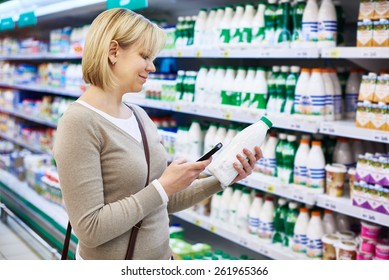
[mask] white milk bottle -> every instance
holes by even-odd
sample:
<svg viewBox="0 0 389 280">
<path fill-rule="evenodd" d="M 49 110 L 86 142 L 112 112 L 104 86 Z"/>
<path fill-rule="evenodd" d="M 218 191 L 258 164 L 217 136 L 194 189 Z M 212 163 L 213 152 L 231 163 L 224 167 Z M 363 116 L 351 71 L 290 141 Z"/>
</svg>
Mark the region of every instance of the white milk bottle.
<svg viewBox="0 0 389 280">
<path fill-rule="evenodd" d="M 277 135 L 274 133 L 270 133 L 266 145 L 263 151 L 263 155 L 265 167 L 264 171 L 265 175 L 276 176 L 277 172 L 276 157 L 276 148 L 278 141 Z"/>
<path fill-rule="evenodd" d="M 200 48 L 207 49 L 211 49 L 213 44 L 213 28 L 215 24 L 215 21 L 217 9 L 215 8 L 211 8 L 207 16 L 205 24 L 203 41 L 202 42 L 202 46 L 200 46 Z"/>
<path fill-rule="evenodd" d="M 219 46 L 223 48 L 224 48 L 230 44 L 231 38 L 231 26 L 232 20 L 234 16 L 234 11 L 232 6 L 231 5 L 227 5 L 224 10 L 224 14 L 222 19 L 220 23 L 219 45 Z"/>
<path fill-rule="evenodd" d="M 203 96 L 207 98 L 205 99 L 203 99 L 198 102 L 198 99 L 196 95 L 195 102 L 197 103 L 201 103 L 199 104 L 206 105 L 207 103 L 209 99 L 210 101 L 211 96 L 211 92 L 215 78 L 216 74 L 216 67 L 214 66 L 210 66 L 208 71 L 207 72 L 204 83 L 204 94 Z M 196 82 L 197 84 L 197 79 Z"/>
<path fill-rule="evenodd" d="M 284 169 L 283 158 L 282 156 L 284 147 L 286 146 L 287 140 L 286 141 L 287 135 L 284 133 L 279 133 L 279 139 L 280 141 L 278 142 L 275 150 L 276 162 L 277 169 L 276 176 L 281 179 L 283 177 L 284 173 Z"/>
<path fill-rule="evenodd" d="M 210 217 L 212 221 L 213 222 L 219 220 L 220 220 L 220 213 L 221 201 L 223 192 L 218 192 L 212 196 L 211 202 L 211 206 Z"/>
<path fill-rule="evenodd" d="M 194 47 L 199 48 L 201 48 L 205 42 L 205 31 L 207 16 L 207 9 L 202 9 L 204 8 L 200 9 L 198 14 L 194 25 Z"/>
<path fill-rule="evenodd" d="M 254 85 L 256 72 L 254 67 L 250 67 L 247 69 L 247 73 L 244 82 L 240 85 L 242 93 L 242 98 L 241 107 L 247 108 L 251 105 L 252 99 L 254 95 L 253 89 Z"/>
<path fill-rule="evenodd" d="M 333 211 L 329 209 L 325 209 L 324 212 L 323 221 L 324 233 L 327 234 L 335 234 L 337 231 L 336 222 L 335 217 Z"/>
<path fill-rule="evenodd" d="M 191 161 L 195 161 L 199 158 L 201 157 L 203 148 L 203 139 L 202 130 L 200 124 L 198 120 L 194 120 L 191 124 L 188 134 L 189 140 L 189 153 L 188 157 Z"/>
<path fill-rule="evenodd" d="M 335 7 L 331 0 L 322 0 L 319 10 L 318 15 L 318 48 L 330 48 L 336 46 L 337 34 L 337 16 Z"/>
<path fill-rule="evenodd" d="M 214 123 L 210 123 L 209 127 L 206 133 L 204 138 L 203 153 L 206 153 L 211 150 L 214 146 L 214 145 L 219 144 L 214 140 L 216 135 L 217 129 L 218 129 L 216 124 Z"/>
<path fill-rule="evenodd" d="M 277 88 L 276 86 L 278 74 L 280 73 L 280 67 L 278 66 L 274 66 L 273 65 L 271 74 L 268 80 L 267 81 L 268 91 L 269 97 L 267 103 L 266 109 L 268 113 L 276 113 L 277 92 Z"/>
<path fill-rule="evenodd" d="M 244 188 L 238 204 L 237 213 L 237 220 L 236 225 L 238 229 L 238 230 L 246 232 L 248 231 L 248 216 L 250 208 L 251 202 L 251 200 L 250 189 L 246 188 Z"/>
<path fill-rule="evenodd" d="M 215 104 L 220 105 L 221 103 L 221 94 L 223 82 L 226 74 L 226 70 L 223 66 L 218 66 L 216 72 L 215 76 L 211 84 L 211 90 L 209 94 L 208 93 L 209 103 L 211 104 Z"/>
<path fill-rule="evenodd" d="M 277 7 L 277 0 L 268 0 L 268 4 L 266 5 L 264 13 L 265 25 L 265 37 L 262 42 L 262 45 L 267 47 L 276 45 L 275 44 L 276 20 L 277 16 L 276 17 Z"/>
<path fill-rule="evenodd" d="M 227 130 L 226 125 L 222 124 L 220 124 L 216 132 L 214 139 L 214 141 L 213 145 L 215 145 L 219 143 L 220 142 L 224 145 L 224 140 L 226 136 L 227 132 Z M 223 147 L 222 149 L 226 148 L 223 145 Z M 220 150 L 219 153 L 217 154 L 220 154 Z"/>
<path fill-rule="evenodd" d="M 212 40 L 208 42 L 211 44 L 211 48 L 218 48 L 219 46 L 219 37 L 221 33 L 221 25 L 224 15 L 224 11 L 225 11 L 224 7 L 218 7 L 216 13 L 211 30 L 212 30 Z M 207 25 L 207 29 L 209 26 L 211 25 Z"/>
<path fill-rule="evenodd" d="M 301 140 L 300 138 L 300 144 L 297 150 L 294 162 L 294 177 L 293 182 L 296 184 L 305 185 L 307 184 L 308 174 L 308 169 L 307 164 L 309 152 L 310 151 L 309 140 L 307 139 L 302 138 Z"/>
<path fill-rule="evenodd" d="M 284 113 L 289 115 L 290 114 L 294 114 L 294 103 L 296 86 L 299 75 L 300 67 L 298 66 L 291 66 L 290 71 L 286 79 L 286 102 L 284 108 Z"/>
<path fill-rule="evenodd" d="M 305 48 L 313 48 L 317 47 L 318 35 L 318 14 L 319 10 L 318 5 L 316 0 L 308 0 L 304 10 L 302 21 L 302 42 L 303 42 L 302 46 Z"/>
<path fill-rule="evenodd" d="M 356 69 L 352 69 L 349 76 L 347 80 L 345 92 L 345 110 L 346 118 L 352 119 L 354 120 L 356 116 L 356 111 L 358 99 L 359 89 L 360 91 L 361 78 L 358 70 Z"/>
<path fill-rule="evenodd" d="M 252 24 L 252 42 L 251 47 L 256 48 L 260 47 L 265 36 L 265 22 L 264 13 L 266 6 L 264 2 L 259 2 L 258 4 L 257 11 L 253 19 Z"/>
<path fill-rule="evenodd" d="M 299 215 L 298 215 L 294 229 L 294 232 L 292 248 L 293 251 L 299 253 L 305 253 L 308 242 L 307 232 L 310 216 L 309 218 L 309 213 L 308 208 L 302 206 L 299 210 Z"/>
<path fill-rule="evenodd" d="M 276 12 L 277 20 L 277 26 L 275 36 L 275 43 L 277 47 L 287 48 L 290 46 L 291 38 L 291 34 L 290 27 L 292 24 L 291 19 L 292 21 L 291 14 L 291 7 L 290 0 L 280 0 L 278 4 L 278 7 Z"/>
<path fill-rule="evenodd" d="M 231 124 L 228 128 L 226 136 L 225 136 L 223 145 L 226 146 L 230 145 L 229 144 L 238 132 L 234 124 Z"/>
<path fill-rule="evenodd" d="M 246 155 L 242 152 L 245 147 L 255 154 L 254 146 L 260 146 L 264 140 L 266 136 L 267 131 L 273 126 L 270 120 L 263 116 L 262 116 L 260 120 L 250 125 L 238 133 L 231 142 L 228 146 L 224 147 L 218 157 L 212 161 L 210 165 L 208 166 L 208 170 L 220 181 L 222 185 L 229 185 L 238 174 L 233 165 L 234 162 L 237 162 L 236 155 L 239 154 L 246 158 Z"/>
<path fill-rule="evenodd" d="M 304 11 L 306 4 L 306 0 L 297 0 L 297 2 L 295 1 L 293 8 L 292 6 L 293 27 L 292 38 L 291 47 L 294 48 L 298 48 L 302 47 L 302 20 Z"/>
<path fill-rule="evenodd" d="M 254 197 L 253 202 L 251 203 L 248 215 L 248 229 L 250 234 L 257 234 L 259 226 L 259 218 L 263 203 L 263 197 L 261 194 L 257 192 Z"/>
<path fill-rule="evenodd" d="M 230 66 L 228 66 L 221 87 L 221 94 L 220 92 L 221 101 L 222 102 L 218 104 L 229 105 L 231 105 L 231 97 L 233 92 L 234 82 L 236 75 L 236 73 L 234 67 Z"/>
<path fill-rule="evenodd" d="M 206 103 L 206 98 L 207 98 L 205 90 L 207 77 L 208 71 L 207 67 L 203 66 L 201 66 L 199 71 L 198 71 L 195 83 L 195 103 L 202 104 Z"/>
<path fill-rule="evenodd" d="M 295 95 L 294 106 L 295 114 L 305 114 L 306 106 L 304 102 L 303 101 L 302 97 L 307 95 L 308 93 L 308 87 L 310 79 L 310 69 L 306 68 L 302 68 L 300 72 L 299 78 L 298 78 L 295 90 Z"/>
<path fill-rule="evenodd" d="M 307 233 L 308 243 L 306 253 L 308 257 L 315 258 L 322 258 L 322 249 L 323 251 L 322 237 L 324 234 L 324 229 L 321 218 L 321 214 L 320 211 L 312 211 L 310 220 L 308 224 Z"/>
<path fill-rule="evenodd" d="M 325 185 L 325 159 L 323 151 L 321 147 L 321 141 L 314 140 L 316 141 L 312 141 L 312 146 L 309 153 L 307 166 L 308 168 L 308 177 L 307 186 L 311 188 L 320 189 L 324 189 Z"/>
<path fill-rule="evenodd" d="M 254 81 L 251 85 L 252 85 L 253 96 L 252 97 L 252 101 L 250 105 L 250 108 L 262 109 L 266 109 L 266 103 L 268 91 L 268 87 L 266 79 L 266 75 L 265 68 L 261 67 L 257 67 L 255 76 Z"/>
<path fill-rule="evenodd" d="M 233 188 L 232 186 L 228 186 L 223 192 L 220 204 L 220 221 L 227 223 L 229 222 L 229 205 L 231 201 L 233 193 Z"/>
<path fill-rule="evenodd" d="M 265 198 L 265 201 L 261 209 L 259 220 L 258 236 L 264 239 L 271 240 L 272 237 L 274 232 L 274 211 L 275 211 L 274 207 L 273 198 L 269 196 Z"/>
<path fill-rule="evenodd" d="M 351 146 L 349 140 L 346 138 L 338 138 L 339 144 L 333 156 L 333 162 L 345 165 L 348 168 L 353 167 L 355 164 L 354 159 L 354 155 L 352 152 Z"/>
<path fill-rule="evenodd" d="M 243 15 L 245 11 L 244 5 L 238 3 L 235 7 L 235 11 L 233 17 L 231 21 L 230 30 L 230 38 L 229 47 L 234 48 L 238 46 L 238 44 L 242 37 L 241 28 L 240 29 L 240 24 L 243 18 Z"/>
<path fill-rule="evenodd" d="M 240 106 L 242 102 L 242 85 L 245 80 L 246 76 L 246 69 L 243 67 L 238 67 L 237 73 L 235 78 L 233 82 L 231 95 L 229 96 L 228 101 L 229 99 L 228 104 L 231 105 L 236 106 Z"/>
<path fill-rule="evenodd" d="M 320 68 L 312 68 L 312 74 L 308 85 L 308 89 L 305 96 L 302 96 L 302 100 L 304 105 L 306 104 L 306 115 L 308 115 L 311 120 L 321 121 L 325 119 L 326 100 L 326 96 L 324 84 L 322 76 L 322 72 Z"/>
<path fill-rule="evenodd" d="M 230 203 L 229 204 L 229 224 L 233 225 L 231 226 L 236 226 L 237 224 L 237 212 L 239 205 L 240 199 L 242 195 L 243 191 L 243 187 L 240 185 L 235 185 L 234 188 Z"/>
<path fill-rule="evenodd" d="M 342 92 L 342 90 L 339 78 L 335 69 L 330 69 L 331 73 L 330 72 L 331 76 L 334 86 L 335 92 L 334 98 L 335 120 L 339 120 L 342 119 L 343 111 Z"/>
<path fill-rule="evenodd" d="M 281 179 L 281 181 L 288 184 L 293 182 L 294 163 L 297 147 L 296 136 L 294 135 L 288 135 L 287 138 L 287 143 L 284 148 L 282 152 L 283 172 L 283 176 Z"/>
<path fill-rule="evenodd" d="M 289 70 L 289 66 L 281 66 L 281 71 L 278 75 L 276 81 L 276 89 L 277 93 L 276 102 L 276 107 L 275 109 L 277 113 L 284 112 L 284 109 L 286 101 L 286 81 L 288 74 Z"/>
<path fill-rule="evenodd" d="M 335 91 L 333 82 L 331 76 L 331 71 L 328 69 L 322 69 L 322 76 L 324 84 L 326 97 L 325 112 L 325 120 L 330 121 L 334 121 L 335 119 L 335 108 L 334 103 Z"/>
<path fill-rule="evenodd" d="M 253 20 L 255 15 L 255 11 L 254 6 L 252 3 L 246 3 L 244 13 L 239 25 L 240 25 L 240 31 L 241 37 L 239 42 L 238 43 L 239 46 L 244 48 L 249 46 L 251 44 L 252 40 L 252 36 L 253 30 L 252 31 L 253 24 Z"/>
</svg>

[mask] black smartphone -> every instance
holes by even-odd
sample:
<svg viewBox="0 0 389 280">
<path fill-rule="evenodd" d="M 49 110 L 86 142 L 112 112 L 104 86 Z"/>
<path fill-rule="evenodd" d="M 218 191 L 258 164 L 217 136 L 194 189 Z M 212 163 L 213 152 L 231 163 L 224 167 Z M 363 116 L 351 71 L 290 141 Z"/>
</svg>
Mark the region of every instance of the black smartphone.
<svg viewBox="0 0 389 280">
<path fill-rule="evenodd" d="M 206 160 L 209 158 L 219 150 L 222 148 L 223 144 L 221 142 L 216 145 L 208 152 L 199 158 L 197 161 L 201 161 Z"/>
</svg>

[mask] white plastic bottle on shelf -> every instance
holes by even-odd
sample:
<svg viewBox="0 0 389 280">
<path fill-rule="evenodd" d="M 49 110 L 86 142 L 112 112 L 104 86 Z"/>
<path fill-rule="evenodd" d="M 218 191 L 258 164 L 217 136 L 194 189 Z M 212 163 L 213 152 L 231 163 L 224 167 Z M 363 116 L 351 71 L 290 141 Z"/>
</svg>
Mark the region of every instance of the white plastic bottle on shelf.
<svg viewBox="0 0 389 280">
<path fill-rule="evenodd" d="M 319 10 L 318 15 L 318 48 L 328 48 L 335 47 L 337 40 L 337 16 L 335 7 L 331 0 L 322 0 Z"/>
<path fill-rule="evenodd" d="M 308 173 L 308 169 L 307 165 L 310 148 L 309 144 L 309 140 L 307 139 L 302 138 L 301 140 L 300 138 L 300 144 L 297 150 L 294 162 L 294 177 L 293 182 L 297 184 L 303 185 L 307 185 Z"/>
<path fill-rule="evenodd" d="M 222 84 L 221 83 L 220 101 L 221 102 L 217 104 L 229 105 L 230 99 L 231 94 L 232 96 L 236 74 L 235 68 L 231 66 L 227 66 L 226 74 L 225 75 Z"/>
<path fill-rule="evenodd" d="M 240 23 L 241 32 L 242 36 L 240 42 L 239 41 L 239 46 L 243 47 L 247 47 L 251 44 L 252 40 L 253 32 L 253 20 L 256 12 L 252 3 L 246 3 L 245 6 L 245 11 L 242 19 Z"/>
<path fill-rule="evenodd" d="M 293 182 L 294 163 L 297 149 L 296 135 L 288 135 L 287 138 L 287 142 L 282 152 L 283 171 L 283 175 L 281 178 L 281 182 L 287 183 L 288 184 Z"/>
<path fill-rule="evenodd" d="M 361 83 L 361 78 L 359 72 L 360 71 L 356 69 L 352 69 L 347 80 L 345 92 L 345 111 L 346 117 L 355 121 L 358 98 L 359 91 Z"/>
<path fill-rule="evenodd" d="M 262 42 L 262 45 L 268 47 L 274 46 L 275 44 L 276 21 L 277 15 L 276 16 L 277 9 L 277 0 L 268 0 L 268 2 L 265 8 L 264 14 L 265 24 L 265 36 Z"/>
<path fill-rule="evenodd" d="M 232 6 L 231 5 L 227 5 L 224 10 L 224 14 L 220 24 L 219 44 L 219 47 L 225 48 L 226 47 L 230 44 L 231 38 L 231 27 L 232 20 L 234 16 L 234 10 Z"/>
<path fill-rule="evenodd" d="M 224 7 L 218 7 L 216 13 L 211 30 L 212 30 L 212 40 L 209 41 L 210 45 L 211 43 L 211 48 L 218 48 L 219 46 L 219 37 L 221 33 L 221 25 L 224 15 L 225 10 Z M 209 25 L 206 26 L 209 27 Z"/>
<path fill-rule="evenodd" d="M 248 219 L 250 207 L 252 202 L 251 201 L 250 189 L 246 188 L 244 188 L 238 204 L 236 225 L 238 229 L 238 230 L 246 232 L 248 231 Z"/>
<path fill-rule="evenodd" d="M 267 83 L 266 76 L 265 68 L 261 67 L 257 67 L 254 81 L 252 84 L 252 88 L 253 92 L 252 101 L 250 105 L 250 108 L 262 109 L 266 109 L 266 101 L 268 93 L 268 87 Z"/>
<path fill-rule="evenodd" d="M 352 167 L 355 163 L 354 160 L 354 156 L 351 148 L 350 141 L 346 138 L 341 137 L 337 139 L 339 143 L 334 151 L 333 158 L 333 162 L 336 163 L 343 164 L 348 168 Z"/>
<path fill-rule="evenodd" d="M 269 196 L 265 198 L 265 201 L 261 209 L 260 215 L 259 218 L 259 222 L 258 235 L 260 238 L 269 240 L 271 239 L 274 232 L 274 211 L 275 211 L 274 207 L 273 198 Z"/>
<path fill-rule="evenodd" d="M 310 218 L 308 208 L 302 206 L 299 210 L 299 215 L 298 215 L 294 229 L 294 232 L 292 248 L 293 251 L 299 253 L 306 253 L 306 250 L 308 243 L 307 231 Z"/>
<path fill-rule="evenodd" d="M 304 48 L 313 48 L 317 47 L 318 35 L 318 18 L 319 8 L 316 0 L 308 0 L 304 10 L 302 21 L 302 40 Z"/>
<path fill-rule="evenodd" d="M 205 135 L 204 139 L 203 152 L 201 153 L 205 153 L 212 149 L 217 143 L 215 140 L 216 133 L 218 129 L 216 124 L 214 123 L 210 123 L 210 124 Z"/>
<path fill-rule="evenodd" d="M 211 82 L 210 90 L 209 94 L 207 94 L 209 99 L 208 99 L 210 104 L 216 105 L 220 105 L 221 103 L 221 94 L 223 82 L 226 74 L 226 70 L 223 66 L 218 66 L 216 72 L 214 79 Z"/>
<path fill-rule="evenodd" d="M 268 113 L 272 114 L 276 113 L 277 91 L 276 85 L 277 81 L 277 77 L 280 72 L 280 66 L 272 66 L 272 69 L 271 74 L 267 81 L 268 91 L 269 96 L 267 102 L 266 109 Z"/>
<path fill-rule="evenodd" d="M 292 38 L 291 47 L 294 48 L 298 48 L 302 47 L 302 20 L 304 11 L 306 4 L 306 0 L 296 0 L 292 9 L 293 25 Z"/>
<path fill-rule="evenodd" d="M 252 203 L 251 203 L 248 215 L 248 230 L 250 234 L 254 234 L 256 235 L 258 231 L 260 221 L 259 220 L 260 215 L 263 204 L 263 195 L 258 192 L 256 192 Z"/>
<path fill-rule="evenodd" d="M 231 95 L 228 98 L 228 104 L 231 105 L 236 106 L 240 106 L 242 102 L 242 85 L 245 80 L 246 76 L 246 69 L 243 67 L 238 67 L 237 73 L 235 78 L 233 82 Z M 222 104 L 224 104 L 223 101 L 222 99 Z"/>
<path fill-rule="evenodd" d="M 206 99 L 202 98 L 199 101 L 198 96 L 196 91 L 195 102 L 200 104 L 202 105 L 206 105 L 208 100 L 210 99 L 211 91 L 215 79 L 216 71 L 216 67 L 214 66 L 210 66 L 206 74 L 204 81 L 204 93 L 203 97 L 206 97 Z M 196 82 L 197 84 L 197 79 Z"/>
<path fill-rule="evenodd" d="M 322 258 L 323 250 L 322 237 L 324 234 L 324 229 L 323 224 L 321 219 L 321 215 L 320 211 L 314 211 L 316 210 L 312 211 L 310 220 L 308 224 L 307 231 L 308 244 L 307 246 L 306 253 L 308 257 L 315 258 Z"/>
<path fill-rule="evenodd" d="M 236 128 L 235 124 L 230 124 L 232 125 L 229 125 L 226 136 L 224 139 L 224 143 L 223 144 L 224 146 L 228 146 L 229 144 L 238 132 Z"/>
<path fill-rule="evenodd" d="M 217 11 L 217 8 L 211 8 L 208 13 L 205 24 L 204 33 L 202 44 L 202 45 L 197 48 L 204 49 L 211 49 L 214 35 L 213 37 L 213 28 L 215 24 L 215 20 Z"/>
<path fill-rule="evenodd" d="M 287 135 L 284 133 L 279 133 L 278 138 L 279 136 L 279 140 L 275 149 L 276 163 L 277 170 L 276 172 L 276 176 L 281 179 L 284 175 L 284 169 L 283 158 L 282 156 L 284 147 L 286 146 L 287 140 L 286 141 Z"/>
<path fill-rule="evenodd" d="M 339 120 L 343 118 L 343 111 L 342 93 L 342 89 L 339 78 L 335 69 L 331 69 L 331 77 L 334 85 L 335 93 L 334 98 L 335 120 Z"/>
<path fill-rule="evenodd" d="M 246 76 L 244 82 L 240 85 L 242 94 L 241 107 L 247 108 L 251 105 L 252 99 L 254 95 L 253 88 L 254 88 L 255 78 L 256 72 L 254 67 L 248 67 Z"/>
<path fill-rule="evenodd" d="M 205 42 L 205 32 L 207 17 L 207 9 L 201 8 L 196 18 L 196 20 L 194 26 L 194 46 L 197 48 L 201 48 Z"/>
<path fill-rule="evenodd" d="M 231 201 L 233 193 L 233 187 L 231 186 L 229 186 L 223 191 L 220 203 L 220 221 L 223 222 L 228 223 L 229 221 L 229 205 Z"/>
<path fill-rule="evenodd" d="M 329 209 L 325 209 L 324 212 L 323 220 L 324 232 L 326 234 L 335 234 L 337 231 L 336 222 L 335 217 L 333 211 Z"/>
<path fill-rule="evenodd" d="M 202 104 L 206 103 L 207 96 L 206 95 L 205 89 L 206 85 L 208 71 L 207 67 L 203 66 L 201 66 L 199 71 L 198 71 L 195 83 L 195 103 Z"/>
<path fill-rule="evenodd" d="M 237 224 L 237 212 L 239 205 L 240 199 L 243 193 L 242 186 L 238 185 L 235 185 L 233 189 L 233 193 L 228 208 L 229 206 L 229 224 L 233 226 L 236 226 Z"/>
<path fill-rule="evenodd" d="M 301 97 L 303 101 L 303 110 L 305 110 L 307 114 L 311 120 L 321 121 L 325 119 L 326 100 L 326 96 L 324 82 L 322 76 L 322 70 L 319 68 L 312 69 L 312 74 L 310 78 L 307 91 L 304 96 Z"/>
<path fill-rule="evenodd" d="M 255 153 L 254 146 L 261 146 L 261 145 L 265 138 L 268 130 L 273 126 L 270 120 L 263 116 L 258 121 L 250 125 L 238 133 L 234 138 L 229 145 L 222 150 L 218 157 L 214 159 L 208 167 L 208 170 L 220 181 L 222 185 L 229 185 L 232 181 L 238 174 L 233 165 L 234 162 L 237 162 L 236 155 L 239 154 L 245 157 L 243 150 L 245 148 L 249 149 L 251 152 Z"/>
<path fill-rule="evenodd" d="M 308 93 L 308 87 L 310 79 L 311 74 L 311 70 L 308 68 L 302 68 L 300 72 L 300 74 L 298 78 L 295 90 L 294 105 L 295 114 L 305 114 L 305 103 L 304 103 L 302 98 L 306 96 Z"/>
<path fill-rule="evenodd" d="M 188 158 L 193 162 L 200 158 L 203 150 L 203 136 L 201 127 L 199 121 L 195 120 L 193 120 L 191 124 L 188 132 L 189 142 L 189 153 Z"/>
<path fill-rule="evenodd" d="M 257 10 L 252 22 L 252 42 L 251 47 L 256 48 L 257 48 L 261 46 L 263 39 L 264 41 L 265 33 L 265 21 L 264 14 L 266 6 L 266 4 L 265 3 L 260 1 L 258 4 Z"/>
<path fill-rule="evenodd" d="M 276 106 L 275 111 L 278 113 L 284 112 L 284 109 L 286 101 L 286 81 L 290 68 L 289 66 L 281 66 L 281 70 L 276 79 L 276 89 L 277 93 L 276 102 Z"/>
<path fill-rule="evenodd" d="M 351 227 L 351 224 L 349 216 L 346 215 L 341 213 L 336 213 L 335 220 L 336 218 L 336 225 L 337 229 L 339 232 L 350 231 Z"/>
<path fill-rule="evenodd" d="M 335 91 L 333 82 L 331 76 L 331 71 L 328 69 L 322 69 L 322 75 L 325 88 L 326 99 L 325 110 L 325 120 L 328 121 L 334 121 L 335 119 L 335 110 L 334 103 Z"/>
<path fill-rule="evenodd" d="M 223 192 L 218 192 L 212 196 L 210 208 L 211 208 L 210 215 L 211 220 L 214 221 L 220 220 L 220 213 L 221 201 Z"/>
<path fill-rule="evenodd" d="M 307 186 L 311 188 L 318 189 L 324 189 L 325 185 L 325 167 L 326 163 L 323 151 L 321 147 L 321 141 L 314 140 L 316 141 L 312 141 L 312 146 L 309 153 L 307 166 L 308 168 L 308 177 Z"/>
<path fill-rule="evenodd" d="M 290 26 L 292 25 L 291 8 L 290 0 L 280 0 L 278 4 L 277 10 L 276 13 L 277 19 L 276 21 L 277 25 L 275 35 L 275 44 L 277 47 L 286 48 L 290 47 L 291 37 L 291 33 Z"/>
<path fill-rule="evenodd" d="M 263 151 L 263 155 L 265 167 L 265 174 L 268 175 L 272 176 L 276 176 L 277 172 L 276 157 L 276 148 L 278 141 L 277 135 L 275 133 L 271 133 L 268 137 L 265 147 Z"/>
<path fill-rule="evenodd" d="M 220 124 L 216 132 L 214 139 L 213 138 L 214 142 L 213 145 L 215 145 L 219 143 L 220 141 L 224 146 L 224 140 L 226 136 L 227 132 L 227 130 L 226 125 L 222 124 Z M 224 149 L 224 148 L 225 147 L 221 148 Z M 220 154 L 220 151 L 219 152 Z"/>
<path fill-rule="evenodd" d="M 284 113 L 289 115 L 294 114 L 294 105 L 295 93 L 297 81 L 299 76 L 300 68 L 299 66 L 291 66 L 290 71 L 286 79 L 286 102 L 284 108 Z"/>
<path fill-rule="evenodd" d="M 230 39 L 229 46 L 230 48 L 234 48 L 238 46 L 239 41 L 240 41 L 242 36 L 240 26 L 245 10 L 244 5 L 242 4 L 237 4 L 234 10 L 234 14 L 231 21 L 230 30 Z"/>
</svg>

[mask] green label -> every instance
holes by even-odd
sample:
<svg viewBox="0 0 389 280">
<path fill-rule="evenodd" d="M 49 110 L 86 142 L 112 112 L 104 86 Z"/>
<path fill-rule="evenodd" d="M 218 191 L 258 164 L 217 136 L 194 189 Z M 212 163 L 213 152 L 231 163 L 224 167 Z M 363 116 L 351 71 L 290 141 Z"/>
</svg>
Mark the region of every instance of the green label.
<svg viewBox="0 0 389 280">
<path fill-rule="evenodd" d="M 0 26 L 0 30 L 3 31 L 7 30 L 11 30 L 15 28 L 15 24 L 12 18 L 13 17 L 8 17 L 10 18 L 3 18 L 1 21 Z"/>
<path fill-rule="evenodd" d="M 18 27 L 33 26 L 37 24 L 37 17 L 36 17 L 34 12 L 33 11 L 31 12 L 23 13 L 19 15 L 18 23 Z"/>
<path fill-rule="evenodd" d="M 146 8 L 148 7 L 148 0 L 107 0 L 107 11 L 108 9 L 117 8 L 124 8 L 132 10 L 134 10 Z"/>
</svg>

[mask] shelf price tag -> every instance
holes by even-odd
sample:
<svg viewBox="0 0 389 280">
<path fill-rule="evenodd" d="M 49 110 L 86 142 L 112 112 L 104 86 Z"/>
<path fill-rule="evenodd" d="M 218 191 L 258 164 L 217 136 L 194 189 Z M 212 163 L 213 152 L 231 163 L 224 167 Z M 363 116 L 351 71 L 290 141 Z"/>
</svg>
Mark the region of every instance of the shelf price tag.
<svg viewBox="0 0 389 280">
<path fill-rule="evenodd" d="M 332 58 L 339 58 L 340 56 L 340 49 L 338 48 L 334 48 L 330 50 L 329 53 L 329 57 Z"/>
<path fill-rule="evenodd" d="M 326 200 L 324 204 L 325 208 L 330 209 L 335 211 L 337 210 L 337 206 L 335 202 L 330 200 Z"/>
<path fill-rule="evenodd" d="M 363 51 L 361 56 L 363 57 L 361 58 L 374 58 L 378 57 L 377 51 L 373 49 L 369 48 L 369 49 Z"/>
<path fill-rule="evenodd" d="M 247 247 L 248 246 L 248 242 L 246 238 L 242 237 L 239 237 L 238 243 L 243 246 Z"/>
<path fill-rule="evenodd" d="M 269 256 L 269 251 L 265 248 L 262 246 L 261 245 L 258 249 L 258 252 L 263 255 L 268 256 Z"/>
<path fill-rule="evenodd" d="M 225 50 L 224 52 L 223 50 L 223 57 L 227 58 L 230 57 L 230 53 L 229 50 Z"/>
<path fill-rule="evenodd" d="M 210 229 L 209 227 L 210 232 L 215 233 L 216 233 L 216 227 L 214 225 L 210 225 Z"/>
<path fill-rule="evenodd" d="M 290 123 L 290 127 L 293 129 L 301 129 L 302 127 L 300 123 L 299 123 L 295 120 Z"/>
<path fill-rule="evenodd" d="M 227 120 L 231 120 L 232 116 L 232 113 L 230 112 L 226 112 L 224 116 L 225 119 Z"/>
<path fill-rule="evenodd" d="M 296 54 L 297 57 L 308 57 L 308 52 L 306 51 L 297 51 Z"/>
<path fill-rule="evenodd" d="M 271 184 L 270 184 L 266 186 L 266 191 L 270 193 L 274 193 L 275 189 L 275 186 Z"/>
<path fill-rule="evenodd" d="M 183 55 L 182 51 L 177 51 L 177 57 L 182 57 Z"/>
<path fill-rule="evenodd" d="M 336 132 L 335 128 L 333 124 L 325 124 L 325 123 L 321 125 L 320 131 L 323 133 L 330 134 L 334 134 Z"/>
<path fill-rule="evenodd" d="M 376 141 L 387 143 L 389 143 L 389 133 L 387 132 L 374 132 L 373 136 L 373 140 Z"/>
<path fill-rule="evenodd" d="M 378 213 L 376 213 L 372 211 L 366 210 L 362 210 L 361 213 L 361 218 L 368 221 L 376 223 L 379 223 L 379 218 Z"/>
<path fill-rule="evenodd" d="M 201 220 L 197 218 L 196 218 L 194 222 L 195 225 L 197 226 L 201 226 Z"/>
<path fill-rule="evenodd" d="M 300 193 L 293 193 L 292 198 L 292 199 L 303 202 L 304 200 L 304 196 Z"/>
<path fill-rule="evenodd" d="M 201 57 L 201 51 L 197 50 L 199 51 L 196 51 L 195 56 L 199 58 Z"/>
</svg>

